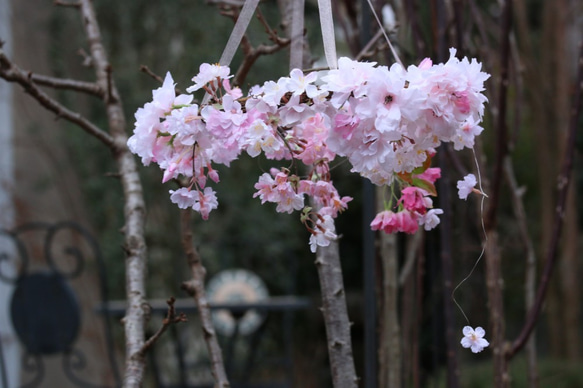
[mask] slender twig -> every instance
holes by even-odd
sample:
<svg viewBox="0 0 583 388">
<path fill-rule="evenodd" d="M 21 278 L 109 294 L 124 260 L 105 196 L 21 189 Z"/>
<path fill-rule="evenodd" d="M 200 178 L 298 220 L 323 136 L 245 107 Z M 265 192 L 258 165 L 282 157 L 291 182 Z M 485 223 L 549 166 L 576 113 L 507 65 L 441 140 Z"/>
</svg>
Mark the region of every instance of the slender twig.
<svg viewBox="0 0 583 388">
<path fill-rule="evenodd" d="M 525 344 L 534 328 L 540 313 L 546 294 L 558 254 L 558 246 L 561 235 L 565 213 L 566 200 L 570 182 L 572 177 L 572 168 L 573 166 L 577 131 L 579 118 L 581 111 L 581 102 L 583 90 L 583 42 L 580 45 L 580 54 L 578 60 L 578 74 L 574 98 L 572 104 L 568 135 L 566 141 L 565 152 L 562 169 L 558 179 L 558 196 L 551 241 L 547 250 L 546 259 L 539 286 L 537 290 L 535 302 L 527 317 L 525 324 L 517 338 L 512 344 L 506 353 L 506 358 L 511 359 Z"/>
<path fill-rule="evenodd" d="M 245 0 L 206 0 L 206 3 L 209 4 L 224 5 L 242 7 L 244 4 Z"/>
<path fill-rule="evenodd" d="M 419 26 L 418 14 L 417 10 L 413 1 L 405 1 L 405 7 L 406 13 L 408 18 L 413 38 L 415 44 L 416 56 L 417 57 L 421 56 L 425 51 L 427 44 L 424 39 L 421 30 Z"/>
<path fill-rule="evenodd" d="M 163 83 L 163 78 L 157 74 L 152 71 L 149 67 L 145 65 L 141 65 L 139 70 L 145 73 L 157 81 L 161 84 Z"/>
<path fill-rule="evenodd" d="M 248 73 L 253 65 L 260 56 L 272 54 L 279 51 L 290 43 L 290 40 L 285 40 L 283 45 L 278 44 L 270 45 L 265 45 L 261 44 L 254 48 L 251 45 L 246 36 L 244 36 L 242 40 L 242 46 L 245 47 L 247 46 L 244 57 L 243 61 L 239 67 L 234 78 L 233 84 L 237 85 L 241 85 L 244 81 Z"/>
<path fill-rule="evenodd" d="M 452 9 L 453 7 L 454 21 L 455 35 L 456 43 L 456 47 L 458 55 L 463 56 L 464 54 L 463 37 L 464 39 L 463 22 L 463 0 L 453 0 Z"/>
<path fill-rule="evenodd" d="M 48 95 L 36 85 L 29 73 L 21 69 L 16 65 L 5 55 L 4 51 L 0 49 L 0 76 L 6 80 L 11 82 L 15 82 L 21 85 L 29 95 L 35 99 L 40 104 L 50 111 L 54 112 L 57 116 L 65 119 L 77 125 L 88 133 L 100 140 L 111 149 L 115 149 L 114 139 L 107 133 L 92 123 L 79 113 L 71 110 L 67 108 Z"/>
<path fill-rule="evenodd" d="M 106 76 L 107 82 L 107 92 L 106 96 L 107 98 L 106 102 L 117 102 L 115 97 L 113 93 L 113 83 L 112 72 L 113 74 L 112 68 L 110 64 L 108 64 L 105 69 L 106 70 L 107 78 Z"/>
<path fill-rule="evenodd" d="M 140 65 L 140 71 L 148 75 L 152 78 L 157 81 L 162 85 L 164 81 L 162 77 L 151 70 L 148 66 L 144 65 Z M 177 96 L 183 94 L 183 91 L 179 88 L 175 87 L 175 93 Z"/>
<path fill-rule="evenodd" d="M 163 319 L 162 324 L 158 330 L 143 344 L 141 351 L 143 357 L 149 349 L 155 344 L 166 330 L 173 324 L 184 322 L 188 322 L 185 313 L 176 314 L 174 303 L 175 303 L 175 298 L 172 297 L 167 300 L 168 308 L 167 316 Z"/>
<path fill-rule="evenodd" d="M 253 47 L 247 34 L 244 34 L 241 40 L 241 46 L 244 56 L 243 60 L 236 72 L 232 82 L 235 85 L 241 85 L 244 81 L 253 65 L 261 55 L 269 55 L 279 51 L 291 43 L 291 39 L 284 38 L 280 38 L 275 31 L 270 27 L 259 9 L 255 11 L 259 20 L 264 27 L 269 39 L 275 44 L 271 45 L 267 45 L 261 44 L 257 47 Z M 222 16 L 232 18 L 235 23 L 239 15 L 237 11 L 231 8 L 230 10 L 221 12 Z"/>
<path fill-rule="evenodd" d="M 85 67 L 91 67 L 93 64 L 93 60 L 91 56 L 87 54 L 87 53 L 83 48 L 79 48 L 81 49 L 77 50 L 77 54 L 83 59 L 82 65 Z"/>
<path fill-rule="evenodd" d="M 58 0 L 54 0 L 54 2 L 53 4 L 58 6 L 71 7 L 77 8 L 81 7 L 81 3 L 77 1 L 73 2 L 69 2 Z"/>
<path fill-rule="evenodd" d="M 191 228 L 191 209 L 183 209 L 181 212 L 181 238 L 183 247 L 190 270 L 192 275 L 192 279 L 182 284 L 182 288 L 190 294 L 194 299 L 197 305 L 203 332 L 203 336 L 207 346 L 211 363 L 211 371 L 215 380 L 215 387 L 225 388 L 230 386 L 226 373 L 221 350 L 212 322 L 210 309 L 206 294 L 204 283 L 206 272 L 198 252 L 193 245 L 193 236 Z"/>
<path fill-rule="evenodd" d="M 256 16 L 257 18 L 264 27 L 268 35 L 270 40 L 276 44 L 284 46 L 288 44 L 289 44 L 290 39 L 288 38 L 284 38 L 280 37 L 274 29 L 270 27 L 265 18 L 261 12 L 259 8 L 257 8 L 256 12 Z"/>
<path fill-rule="evenodd" d="M 375 35 L 373 37 L 357 55 L 355 58 L 356 61 L 360 61 L 364 58 L 367 57 L 371 57 L 375 55 L 377 50 L 370 52 L 371 49 L 383 35 L 382 31 L 380 28 Z"/>
</svg>

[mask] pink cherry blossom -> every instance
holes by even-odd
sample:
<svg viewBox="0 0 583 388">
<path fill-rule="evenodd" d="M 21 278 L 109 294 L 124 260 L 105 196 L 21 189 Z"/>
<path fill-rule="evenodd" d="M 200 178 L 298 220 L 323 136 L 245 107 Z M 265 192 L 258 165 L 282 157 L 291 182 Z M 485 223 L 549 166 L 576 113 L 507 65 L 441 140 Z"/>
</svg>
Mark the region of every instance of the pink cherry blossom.
<svg viewBox="0 0 583 388">
<path fill-rule="evenodd" d="M 431 199 L 427 197 L 428 193 L 424 190 L 417 187 L 406 187 L 401 191 L 402 195 L 399 202 L 403 204 L 404 208 L 412 212 L 416 212 L 420 214 L 425 214 L 427 211 L 427 209 L 432 207 L 432 203 Z"/>
<path fill-rule="evenodd" d="M 195 203 L 199 196 L 199 194 L 196 190 L 192 190 L 184 187 L 177 190 L 171 190 L 169 191 L 171 195 L 170 197 L 171 201 L 177 205 L 180 209 L 185 209 L 193 207 Z"/>
<path fill-rule="evenodd" d="M 202 88 L 209 83 L 213 83 L 218 80 L 226 79 L 230 78 L 230 71 L 229 67 L 223 66 L 216 64 L 210 65 L 212 64 L 204 63 L 199 66 L 199 73 L 191 80 L 195 82 L 194 85 L 186 89 L 188 93 L 198 90 Z"/>
<path fill-rule="evenodd" d="M 307 88 L 311 87 L 315 89 L 315 85 L 309 85 L 317 80 L 317 72 L 312 72 L 306 75 L 299 69 L 293 69 L 290 73 L 290 77 L 286 79 L 286 83 L 287 89 L 295 95 L 298 96 L 305 92 Z"/>
<path fill-rule="evenodd" d="M 410 234 L 417 232 L 418 228 L 417 216 L 407 210 L 403 210 L 396 213 L 389 210 L 387 210 L 378 214 L 372 222 L 371 227 L 372 230 L 381 230 L 388 234 L 396 232 L 404 232 Z"/>
<path fill-rule="evenodd" d="M 439 168 L 427 168 L 424 172 L 418 175 L 417 174 L 417 178 L 427 181 L 433 184 L 434 183 L 441 177 L 441 169 Z"/>
<path fill-rule="evenodd" d="M 334 223 L 333 218 L 329 215 L 324 215 L 317 221 L 317 228 L 312 233 L 309 240 L 311 252 L 315 253 L 318 246 L 324 247 L 329 246 L 331 241 L 337 238 L 335 231 Z"/>
<path fill-rule="evenodd" d="M 216 196 L 216 192 L 211 189 L 210 187 L 206 187 L 203 193 L 198 192 L 199 195 L 193 207 L 194 210 L 199 212 L 204 220 L 208 219 L 210 211 L 218 207 L 218 202 Z"/>
</svg>

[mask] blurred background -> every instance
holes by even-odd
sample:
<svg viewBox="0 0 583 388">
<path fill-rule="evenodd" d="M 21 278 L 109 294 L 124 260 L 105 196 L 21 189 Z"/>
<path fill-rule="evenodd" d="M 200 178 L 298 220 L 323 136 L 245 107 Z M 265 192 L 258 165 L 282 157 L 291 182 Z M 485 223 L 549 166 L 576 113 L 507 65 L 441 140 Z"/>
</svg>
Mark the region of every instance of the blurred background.
<svg viewBox="0 0 583 388">
<path fill-rule="evenodd" d="M 122 303 L 124 298 L 123 197 L 109 150 L 71 124 L 49 114 L 18 87 L 0 81 L 2 228 L 9 229 L 33 223 L 37 226 L 1 235 L 2 267 L 0 329 L 3 381 L 41 387 L 114 386 L 123 361 Z M 498 94 L 501 64 L 501 1 L 385 1 L 373 1 L 405 63 L 417 63 L 426 56 L 443 62 L 443 47 L 458 46 L 458 54 L 477 58 L 492 76 L 485 86 L 490 100 L 477 153 L 484 168 L 482 174 L 488 185 L 502 181 L 496 226 L 503 282 L 503 319 L 507 340 L 515 339 L 525 320 L 525 276 L 529 266 L 539 273 L 549 243 L 556 200 L 557 178 L 563 153 L 576 72 L 577 54 L 583 31 L 583 4 L 577 0 L 515 0 L 512 21 L 507 112 L 507 144 L 517 186 L 506 177 L 493 175 L 497 151 Z M 363 214 L 363 206 L 372 202 L 371 191 L 346 163 L 338 163 L 332 174 L 340 194 L 354 197 L 347 211 L 338 218 L 341 254 L 357 371 L 364 387 L 451 387 L 446 379 L 448 358 L 455 359 L 461 387 L 494 387 L 491 349 L 475 355 L 457 345 L 466 322 L 459 310 L 452 308 L 451 289 L 469 274 L 483 250 L 479 199 L 457 200 L 454 182 L 475 169 L 474 155 L 468 150 L 454 154 L 444 150 L 444 184 L 451 194 L 438 199 L 440 207 L 450 210 L 450 227 L 415 237 L 400 235 L 365 246 L 370 215 Z M 229 168 L 219 168 L 221 180 L 216 189 L 220 204 L 207 221 L 195 220 L 194 236 L 210 280 L 226 269 L 245 269 L 247 286 L 261 278 L 261 297 L 290 296 L 293 303 L 260 313 L 249 332 L 225 331 L 220 337 L 234 384 L 245 386 L 331 387 L 317 273 L 298 214 L 275 214 L 274 207 L 252 198 L 257 178 L 269 165 L 264 161 L 243 157 Z M 217 62 L 234 24 L 232 18 L 222 15 L 218 1 L 94 0 L 101 30 L 124 106 L 130 134 L 134 111 L 148 101 L 159 82 L 139 70 L 142 64 L 161 77 L 170 70 L 179 89 L 185 90 L 201 62 Z M 538 380 L 540 387 L 583 387 L 582 352 L 580 207 L 582 130 L 578 130 L 574 167 L 558 261 L 535 336 Z M 39 0 L 1 1 L 0 39 L 6 42 L 3 50 L 23 69 L 64 78 L 93 80 L 93 71 L 86 63 L 87 44 L 77 10 Z M 46 268 L 46 247 L 60 251 L 70 245 L 79 246 L 80 255 L 57 255 L 62 272 L 72 274 L 81 261 L 84 270 L 68 278 L 65 293 L 74 297 L 79 328 L 71 346 L 79 352 L 64 357 L 62 348 L 33 358 L 13 329 L 10 317 L 21 313 L 10 309 L 16 284 L 14 273 L 23 267 L 19 244 L 26 246 L 30 272 Z M 172 296 L 181 300 L 189 297 L 179 287 L 190 276 L 180 244 L 178 210 L 167 197 L 172 184 L 161 185 L 162 173 L 152 166 L 140 168 L 147 203 L 148 297 L 152 299 L 151 333 L 157 329 L 165 313 L 164 301 Z M 188 321 L 178 325 L 155 346 L 148 363 L 148 386 L 208 386 L 212 382 L 196 313 L 184 300 Z M 333 3 L 339 55 L 355 57 L 378 30 L 365 1 L 338 0 Z M 474 326 L 491 326 L 485 266 L 483 260 L 455 295 Z M 285 50 L 258 59 L 241 88 L 246 91 L 248 87 L 288 73 L 289 52 Z M 50 95 L 105 128 L 107 123 L 100 100 L 67 91 L 50 90 Z M 314 64 L 323 57 L 316 0 L 306 2 L 306 35 Z M 522 351 L 511 363 L 512 387 L 529 387 L 527 360 Z M 281 32 L 281 3 L 265 0 L 258 7 L 271 27 Z M 364 53 L 364 59 L 390 65 L 392 58 L 381 38 Z M 253 19 L 247 36 L 253 45 L 269 42 L 262 24 Z M 445 232 L 450 242 L 451 269 L 445 268 L 441 255 Z M 364 253 L 374 248 L 377 253 L 365 272 Z M 444 333 L 453 327 L 456 344 L 452 349 Z M 382 257 L 380 246 L 388 244 L 392 257 Z M 53 241 L 45 236 L 56 231 L 65 235 Z M 524 218 L 517 214 L 516 199 L 523 204 Z M 235 69 L 241 61 L 241 51 L 232 62 Z M 445 20 L 442 31 L 436 21 Z M 366 284 L 373 293 L 365 296 Z"/>
</svg>

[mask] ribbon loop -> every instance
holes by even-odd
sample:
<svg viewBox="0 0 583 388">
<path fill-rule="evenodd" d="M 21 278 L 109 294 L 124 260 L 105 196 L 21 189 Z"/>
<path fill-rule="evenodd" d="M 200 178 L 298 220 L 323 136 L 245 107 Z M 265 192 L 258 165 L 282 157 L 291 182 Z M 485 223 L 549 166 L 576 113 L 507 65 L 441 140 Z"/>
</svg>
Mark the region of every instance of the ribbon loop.
<svg viewBox="0 0 583 388">
<path fill-rule="evenodd" d="M 291 37 L 290 52 L 290 71 L 295 68 L 302 69 L 303 65 L 304 39 L 304 14 L 305 0 L 294 0 L 292 7 L 292 21 L 290 39 Z"/>
<path fill-rule="evenodd" d="M 322 33 L 324 50 L 327 63 L 330 69 L 337 69 L 337 58 L 335 37 L 332 10 L 331 0 L 318 0 L 319 13 Z"/>
<path fill-rule="evenodd" d="M 218 63 L 223 66 L 229 66 L 244 35 L 247 29 L 251 19 L 260 0 L 246 0 L 244 4 L 224 50 Z"/>
</svg>

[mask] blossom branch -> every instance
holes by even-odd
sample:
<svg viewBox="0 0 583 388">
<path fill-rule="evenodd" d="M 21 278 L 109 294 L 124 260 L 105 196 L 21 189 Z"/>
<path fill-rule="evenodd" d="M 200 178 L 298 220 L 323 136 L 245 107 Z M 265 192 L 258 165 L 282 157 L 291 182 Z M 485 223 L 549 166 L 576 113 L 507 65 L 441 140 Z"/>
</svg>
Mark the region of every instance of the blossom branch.
<svg viewBox="0 0 583 388">
<path fill-rule="evenodd" d="M 125 235 L 126 267 L 126 294 L 128 305 L 126 315 L 123 320 L 126 339 L 126 357 L 124 379 L 124 387 L 138 387 L 142 385 L 146 365 L 142 350 L 145 339 L 145 324 L 147 313 L 145 299 L 146 247 L 144 234 L 145 214 L 145 205 L 142 188 L 135 159 L 127 147 L 127 136 L 125 130 L 126 123 L 122 105 L 114 82 L 111 76 L 111 70 L 101 38 L 99 27 L 91 0 L 80 0 L 81 17 L 90 49 L 90 53 L 95 71 L 98 84 L 103 90 L 107 90 L 107 95 L 104 99 L 110 132 L 115 142 L 114 156 L 119 169 L 125 200 L 124 208 L 125 222 L 123 230 Z"/>
<path fill-rule="evenodd" d="M 0 49 L 0 77 L 4 78 L 6 81 L 13 82 L 20 84 L 28 94 L 32 96 L 37 102 L 50 111 L 54 112 L 58 116 L 76 124 L 86 132 L 100 140 L 111 149 L 115 148 L 114 139 L 107 133 L 92 123 L 79 113 L 70 110 L 49 96 L 37 86 L 31 73 L 22 70 L 7 57 L 2 49 Z"/>
<path fill-rule="evenodd" d="M 206 270 L 203 265 L 199 254 L 193 244 L 193 236 L 191 228 L 191 209 L 183 209 L 181 212 L 181 234 L 183 247 L 192 276 L 192 279 L 182 284 L 182 288 L 190 294 L 194 299 L 197 305 L 203 332 L 203 336 L 207 346 L 211 363 L 211 371 L 215 380 L 215 387 L 225 388 L 230 386 L 226 373 L 221 350 L 214 327 L 212 323 L 210 309 L 204 285 Z"/>
<path fill-rule="evenodd" d="M 554 267 L 558 254 L 558 247 L 563 225 L 567 195 L 572 175 L 572 169 L 573 165 L 579 117 L 581 112 L 581 104 L 583 88 L 583 42 L 580 45 L 580 53 L 578 61 L 578 74 L 575 92 L 573 99 L 569 126 L 569 130 L 566 142 L 564 159 L 562 169 L 558 179 L 558 196 L 551 240 L 547 251 L 544 269 L 543 270 L 540 284 L 536 294 L 535 302 L 528 314 L 526 322 L 517 338 L 506 352 L 506 358 L 511 359 L 526 343 L 537 322 L 546 294 Z"/>
<path fill-rule="evenodd" d="M 158 331 L 151 336 L 143 345 L 141 350 L 142 356 L 145 356 L 146 352 L 153 346 L 168 328 L 170 325 L 175 324 L 182 322 L 187 322 L 186 314 L 182 313 L 177 315 L 175 309 L 175 298 L 172 297 L 167 300 L 168 308 L 167 316 L 163 319 L 162 324 Z"/>
</svg>

